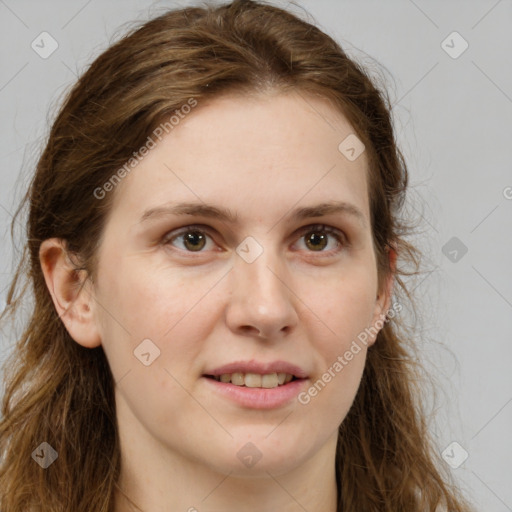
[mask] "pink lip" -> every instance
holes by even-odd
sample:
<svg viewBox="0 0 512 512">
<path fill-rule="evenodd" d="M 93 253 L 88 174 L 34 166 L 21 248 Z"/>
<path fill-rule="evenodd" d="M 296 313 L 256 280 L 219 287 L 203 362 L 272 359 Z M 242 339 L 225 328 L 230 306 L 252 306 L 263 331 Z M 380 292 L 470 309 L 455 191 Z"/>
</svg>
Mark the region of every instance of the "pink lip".
<svg viewBox="0 0 512 512">
<path fill-rule="evenodd" d="M 252 409 L 274 409 L 285 405 L 291 402 L 305 386 L 307 381 L 306 379 L 295 380 L 281 386 L 274 388 L 267 389 L 263 388 L 250 388 L 243 386 L 239 386 L 229 383 L 223 383 L 207 377 L 203 376 L 203 379 L 208 386 L 211 386 L 212 390 L 229 399 L 241 406 Z M 231 372 L 222 372 L 226 374 Z M 284 372 L 288 374 L 293 372 Z"/>
<path fill-rule="evenodd" d="M 273 373 L 285 373 L 293 375 L 298 379 L 304 379 L 308 377 L 308 373 L 301 368 L 293 364 L 283 361 L 277 361 L 265 363 L 260 363 L 253 360 L 249 361 L 237 361 L 224 365 L 213 370 L 208 370 L 203 374 L 206 375 L 218 376 L 223 374 L 242 373 L 268 374 Z"/>
<path fill-rule="evenodd" d="M 246 408 L 259 409 L 269 409 L 281 407 L 294 399 L 305 385 L 309 374 L 299 366 L 283 361 L 276 361 L 263 363 L 251 360 L 249 361 L 236 361 L 211 370 L 207 370 L 203 375 L 203 379 L 212 390 Z M 238 386 L 231 383 L 223 383 L 207 376 L 217 376 L 234 373 L 253 373 L 257 374 L 284 373 L 293 375 L 296 379 L 286 384 L 273 388 L 251 388 L 243 386 Z"/>
</svg>

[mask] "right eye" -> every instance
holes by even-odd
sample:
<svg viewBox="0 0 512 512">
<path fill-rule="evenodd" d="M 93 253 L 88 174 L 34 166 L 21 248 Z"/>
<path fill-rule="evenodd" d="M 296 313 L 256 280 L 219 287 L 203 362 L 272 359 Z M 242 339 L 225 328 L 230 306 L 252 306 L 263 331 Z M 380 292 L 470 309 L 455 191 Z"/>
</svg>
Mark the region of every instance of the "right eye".
<svg viewBox="0 0 512 512">
<path fill-rule="evenodd" d="M 207 244 L 207 239 L 211 237 L 202 226 L 187 226 L 176 231 L 172 231 L 166 234 L 162 242 L 165 245 L 171 245 L 172 247 L 176 247 L 173 242 L 177 241 L 181 242 L 179 249 L 186 252 L 205 252 L 202 250 Z"/>
</svg>

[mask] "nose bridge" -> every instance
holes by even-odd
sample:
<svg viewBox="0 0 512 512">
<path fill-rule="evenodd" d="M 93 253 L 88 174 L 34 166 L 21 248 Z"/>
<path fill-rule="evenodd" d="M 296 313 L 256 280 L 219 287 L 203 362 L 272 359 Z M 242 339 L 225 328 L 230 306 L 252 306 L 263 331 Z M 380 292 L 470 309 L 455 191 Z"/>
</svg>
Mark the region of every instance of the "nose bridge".
<svg viewBox="0 0 512 512">
<path fill-rule="evenodd" d="M 284 262 L 282 261 L 283 255 L 279 253 L 277 249 L 271 247 L 270 242 L 264 244 L 253 239 L 247 240 L 241 244 L 237 250 L 238 256 L 235 266 L 236 275 L 238 280 L 246 282 L 252 291 L 254 297 L 259 296 L 266 297 L 271 300 L 276 293 L 283 298 L 288 296 L 287 288 L 283 283 L 283 276 L 286 272 Z"/>
<path fill-rule="evenodd" d="M 230 319 L 233 323 L 232 327 L 237 328 L 250 326 L 258 330 L 262 335 L 269 336 L 295 324 L 296 316 L 291 290 L 291 286 L 288 282 L 288 274 L 283 257 L 278 248 L 271 247 L 269 242 L 263 243 L 249 236 L 237 249 L 237 255 L 233 270 L 233 289 Z"/>
</svg>

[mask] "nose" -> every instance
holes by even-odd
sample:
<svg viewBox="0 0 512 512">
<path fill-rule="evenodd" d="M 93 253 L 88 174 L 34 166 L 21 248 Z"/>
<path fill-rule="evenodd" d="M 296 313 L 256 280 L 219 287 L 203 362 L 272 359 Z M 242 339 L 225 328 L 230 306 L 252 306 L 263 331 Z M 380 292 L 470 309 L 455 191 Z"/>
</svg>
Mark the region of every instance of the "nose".
<svg viewBox="0 0 512 512">
<path fill-rule="evenodd" d="M 290 334 L 298 323 L 298 317 L 296 309 L 297 298 L 293 292 L 293 288 L 289 274 L 277 255 L 271 255 L 267 249 L 254 261 L 250 263 L 237 256 L 230 276 L 231 298 L 227 307 L 226 320 L 229 327 L 233 332 L 239 335 L 249 335 L 264 338 L 268 340 L 276 340 Z"/>
</svg>

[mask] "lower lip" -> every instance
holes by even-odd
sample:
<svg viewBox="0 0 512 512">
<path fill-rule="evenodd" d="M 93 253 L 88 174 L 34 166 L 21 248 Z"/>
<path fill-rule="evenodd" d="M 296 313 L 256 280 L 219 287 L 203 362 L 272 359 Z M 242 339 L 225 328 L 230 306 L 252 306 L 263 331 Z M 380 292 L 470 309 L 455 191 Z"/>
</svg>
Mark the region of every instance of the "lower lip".
<svg viewBox="0 0 512 512">
<path fill-rule="evenodd" d="M 212 387 L 214 391 L 219 393 L 242 406 L 253 409 L 272 409 L 281 407 L 292 401 L 300 392 L 305 387 L 306 379 L 298 379 L 274 388 L 252 388 L 243 386 L 239 386 L 229 383 L 223 383 L 211 378 L 202 377 Z"/>
</svg>

